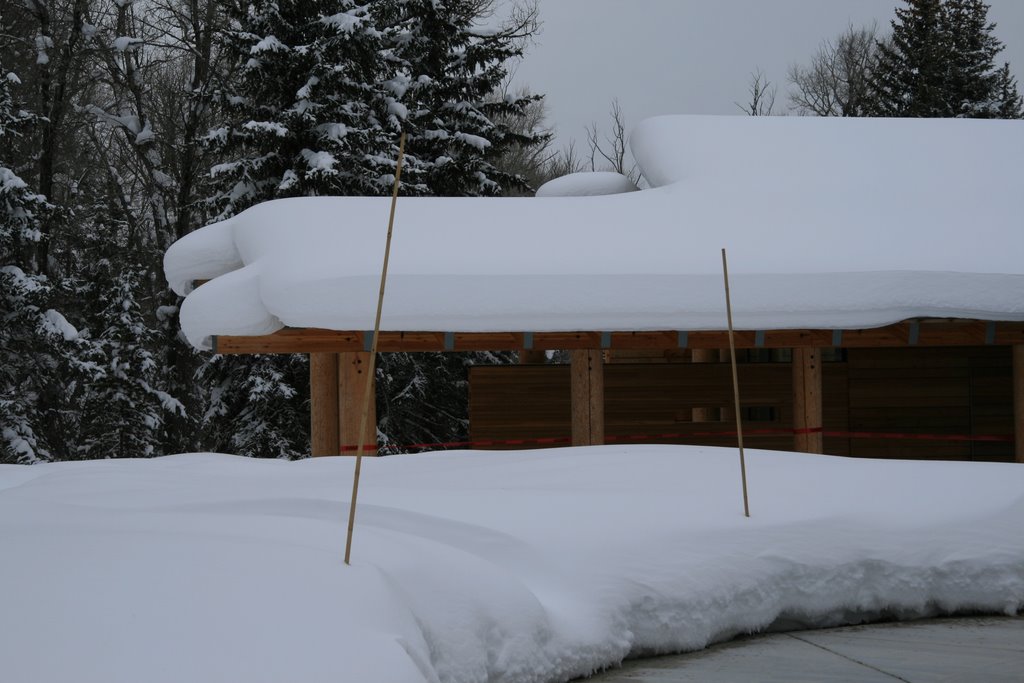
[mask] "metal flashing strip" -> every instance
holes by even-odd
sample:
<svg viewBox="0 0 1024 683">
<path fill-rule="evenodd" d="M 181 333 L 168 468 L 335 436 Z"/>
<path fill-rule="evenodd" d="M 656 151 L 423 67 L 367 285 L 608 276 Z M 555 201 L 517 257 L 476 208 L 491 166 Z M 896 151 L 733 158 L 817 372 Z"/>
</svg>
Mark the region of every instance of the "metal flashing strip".
<svg viewBox="0 0 1024 683">
<path fill-rule="evenodd" d="M 453 351 L 455 347 L 455 332 L 444 332 L 444 351 Z"/>
<path fill-rule="evenodd" d="M 363 331 L 363 343 L 364 351 L 368 353 L 373 349 L 374 334 L 373 330 Z"/>
<path fill-rule="evenodd" d="M 523 335 L 523 348 L 526 350 L 533 350 L 534 346 L 534 332 L 524 332 Z"/>
<path fill-rule="evenodd" d="M 832 331 L 832 347 L 841 347 L 843 338 L 843 330 L 837 329 Z"/>
<path fill-rule="evenodd" d="M 908 345 L 917 345 L 919 341 L 920 333 L 920 324 L 916 321 L 912 321 L 910 324 L 908 338 Z"/>
<path fill-rule="evenodd" d="M 755 333 L 755 348 L 763 348 L 765 341 L 765 331 L 761 330 L 757 330 Z"/>
<path fill-rule="evenodd" d="M 606 332 L 601 332 L 600 341 L 600 345 L 602 349 L 607 349 L 611 348 L 611 332 L 604 331 Z"/>
<path fill-rule="evenodd" d="M 995 321 L 988 321 L 986 326 L 985 345 L 992 345 L 995 343 L 996 331 L 996 325 Z"/>
<path fill-rule="evenodd" d="M 687 348 L 688 344 L 688 331 L 677 331 L 677 342 L 678 348 L 683 349 Z"/>
</svg>

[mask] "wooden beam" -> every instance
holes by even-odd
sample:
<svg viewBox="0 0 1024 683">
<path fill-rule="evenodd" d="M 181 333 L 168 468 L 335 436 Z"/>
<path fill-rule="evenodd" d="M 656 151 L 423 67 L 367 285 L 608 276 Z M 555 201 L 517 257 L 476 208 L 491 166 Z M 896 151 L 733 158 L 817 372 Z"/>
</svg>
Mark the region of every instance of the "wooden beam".
<svg viewBox="0 0 1024 683">
<path fill-rule="evenodd" d="M 765 330 L 762 335 L 750 330 L 735 332 L 736 348 L 877 348 L 915 346 L 957 346 L 1024 345 L 1024 322 L 996 322 L 993 327 L 983 321 L 920 320 L 861 330 Z M 610 349 L 638 349 L 677 350 L 683 347 L 690 349 L 720 349 L 729 346 L 726 331 L 691 331 L 683 335 L 676 331 L 614 332 L 608 335 L 595 331 L 572 332 L 535 332 L 532 337 L 535 349 L 601 349 L 605 340 Z M 214 352 L 222 354 L 299 353 L 363 351 L 369 346 L 366 333 L 359 331 L 338 331 L 308 328 L 298 329 L 286 328 L 268 336 L 217 336 L 214 341 Z M 424 351 L 519 350 L 524 347 L 524 334 L 516 332 L 463 332 L 407 331 L 381 333 L 377 350 L 384 352 Z"/>
<path fill-rule="evenodd" d="M 794 451 L 810 453 L 823 453 L 823 435 L 821 431 L 800 433 L 800 430 L 821 430 L 823 420 L 822 395 L 822 366 L 820 349 L 806 348 L 794 348 L 792 361 L 793 373 L 794 419 Z"/>
<path fill-rule="evenodd" d="M 356 455 L 364 396 L 367 382 L 374 382 L 374 378 L 369 375 L 370 355 L 367 351 L 338 353 L 339 426 L 341 453 L 345 455 Z M 376 429 L 377 425 L 375 405 L 375 401 L 370 401 L 368 414 L 367 443 L 363 454 L 369 456 L 376 455 Z"/>
<path fill-rule="evenodd" d="M 571 402 L 572 424 L 572 442 L 573 446 L 600 445 L 604 443 L 604 364 L 602 352 L 598 349 L 580 349 L 571 351 Z"/>
<path fill-rule="evenodd" d="M 1013 353 L 1014 421 L 1016 453 L 1016 461 L 1024 464 L 1024 345 L 1014 345 Z"/>
<path fill-rule="evenodd" d="M 311 454 L 315 457 L 339 454 L 339 428 L 338 355 L 333 353 L 311 353 L 310 359 L 311 419 Z"/>
</svg>

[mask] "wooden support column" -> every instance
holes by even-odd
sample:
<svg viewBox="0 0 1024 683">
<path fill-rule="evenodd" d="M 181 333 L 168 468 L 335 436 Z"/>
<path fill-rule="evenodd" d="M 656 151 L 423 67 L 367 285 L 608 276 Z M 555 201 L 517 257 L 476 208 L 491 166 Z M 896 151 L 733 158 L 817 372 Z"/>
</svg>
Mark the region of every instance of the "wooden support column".
<svg viewBox="0 0 1024 683">
<path fill-rule="evenodd" d="M 817 348 L 794 348 L 792 361 L 793 373 L 793 387 L 794 429 L 821 429 L 823 425 L 822 392 L 822 375 L 821 350 Z M 798 433 L 794 435 L 794 450 L 799 452 L 816 453 L 823 453 L 823 434 L 819 431 L 809 433 Z"/>
<path fill-rule="evenodd" d="M 692 409 L 692 422 L 699 423 L 717 421 L 719 418 L 719 409 L 710 407 L 696 407 Z M 718 362 L 719 358 L 719 350 L 715 349 L 693 349 L 691 353 L 691 359 L 693 363 L 709 363 Z"/>
<path fill-rule="evenodd" d="M 600 445 L 604 443 L 604 383 L 603 352 L 598 349 L 585 349 L 571 351 L 571 399 L 572 421 L 572 442 L 573 446 Z"/>
<path fill-rule="evenodd" d="M 518 360 L 519 364 L 544 364 L 547 362 L 546 351 L 542 349 L 520 349 L 518 352 Z"/>
<path fill-rule="evenodd" d="M 1015 345 L 1013 349 L 1013 376 L 1014 398 L 1014 424 L 1016 449 L 1015 458 L 1018 463 L 1024 463 L 1024 345 Z"/>
<path fill-rule="evenodd" d="M 334 353 L 310 353 L 311 425 L 311 454 L 315 457 L 339 454 L 339 397 L 338 374 L 338 356 Z"/>
<path fill-rule="evenodd" d="M 359 440 L 359 430 L 367 382 L 373 382 L 374 378 L 369 374 L 370 356 L 369 352 L 341 352 L 338 356 L 339 426 L 342 454 L 355 456 Z M 371 400 L 368 409 L 366 444 L 364 455 L 371 456 L 376 455 L 377 426 L 375 400 Z"/>
</svg>

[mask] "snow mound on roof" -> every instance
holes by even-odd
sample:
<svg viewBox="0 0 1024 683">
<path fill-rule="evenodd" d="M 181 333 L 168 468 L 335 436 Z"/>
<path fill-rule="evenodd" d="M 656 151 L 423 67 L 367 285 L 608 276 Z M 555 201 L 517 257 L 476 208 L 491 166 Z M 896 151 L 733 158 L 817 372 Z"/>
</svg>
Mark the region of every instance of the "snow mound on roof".
<svg viewBox="0 0 1024 683">
<path fill-rule="evenodd" d="M 752 517 L 744 519 L 734 450 L 658 445 L 493 453 L 430 454 L 365 460 L 351 566 L 342 563 L 353 458 L 327 458 L 290 462 L 208 455 L 0 467 L 0 534 L 8 561 L 0 563 L 0 654 L 5 680 L 52 683 L 356 681 L 378 683 L 561 681 L 618 663 L 627 655 L 691 650 L 783 621 L 792 627 L 833 625 L 883 617 L 915 618 L 966 610 L 1012 614 L 1024 606 L 1024 468 L 1013 464 L 889 461 L 747 451 Z"/>
<path fill-rule="evenodd" d="M 617 194 L 638 191 L 637 185 L 625 175 L 615 172 L 581 172 L 566 175 L 549 181 L 540 186 L 535 193 L 539 197 L 595 196 Z"/>
<path fill-rule="evenodd" d="M 740 329 L 824 328 L 845 329 L 879 326 L 918 316 L 1024 321 L 1024 240 L 1018 199 L 1024 195 L 1023 121 L 856 119 L 792 117 L 660 117 L 643 122 L 632 135 L 635 157 L 655 189 L 607 196 L 571 197 L 553 201 L 530 198 L 400 198 L 382 324 L 384 330 L 486 331 L 667 330 L 725 329 L 720 250 L 728 248 L 736 325 Z M 176 292 L 187 294 L 193 280 L 216 278 L 185 299 L 181 313 L 183 332 L 196 347 L 209 348 L 211 335 L 260 334 L 285 326 L 353 330 L 372 329 L 389 207 L 388 198 L 291 198 L 260 204 L 227 221 L 201 229 L 176 242 L 165 255 L 165 272 Z"/>
</svg>

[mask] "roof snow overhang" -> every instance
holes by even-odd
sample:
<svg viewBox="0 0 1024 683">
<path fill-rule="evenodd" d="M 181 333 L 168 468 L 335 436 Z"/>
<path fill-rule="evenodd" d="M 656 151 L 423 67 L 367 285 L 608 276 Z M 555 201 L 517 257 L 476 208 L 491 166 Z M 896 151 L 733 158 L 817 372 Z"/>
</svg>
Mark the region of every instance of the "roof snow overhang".
<svg viewBox="0 0 1024 683">
<path fill-rule="evenodd" d="M 726 325 L 719 249 L 728 247 L 734 317 L 741 347 L 868 345 L 1022 343 L 1019 323 L 1024 323 L 1024 237 L 1019 200 L 1024 188 L 1018 161 L 1024 157 L 1024 121 L 821 119 L 802 117 L 661 117 L 643 122 L 631 136 L 634 153 L 652 189 L 618 195 L 539 198 L 400 198 L 382 323 L 381 350 L 455 350 L 477 348 L 681 348 L 722 348 Z M 181 312 L 182 329 L 193 345 L 226 353 L 363 349 L 373 323 L 389 204 L 388 198 L 323 197 L 268 201 L 225 221 L 202 228 L 173 244 L 164 258 L 168 281 L 185 299 Z M 193 280 L 210 280 L 193 290 Z"/>
</svg>

